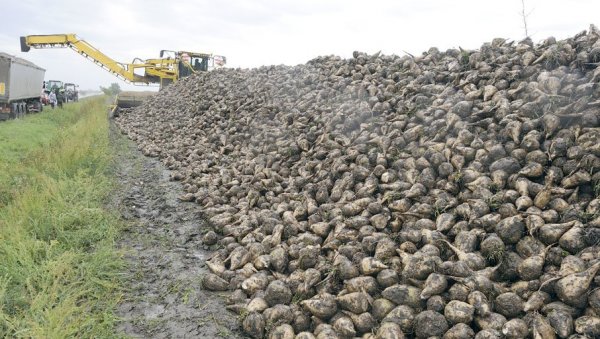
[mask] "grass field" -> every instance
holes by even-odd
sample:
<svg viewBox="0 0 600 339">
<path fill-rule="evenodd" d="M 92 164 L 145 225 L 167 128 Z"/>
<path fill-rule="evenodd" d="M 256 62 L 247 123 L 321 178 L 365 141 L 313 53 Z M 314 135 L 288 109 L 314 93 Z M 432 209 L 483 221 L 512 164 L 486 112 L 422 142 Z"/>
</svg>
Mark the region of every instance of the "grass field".
<svg viewBox="0 0 600 339">
<path fill-rule="evenodd" d="M 69 104 L 62 109 L 47 109 L 41 114 L 28 115 L 25 119 L 0 123 L 0 337 L 66 338 L 73 337 L 93 337 L 98 338 L 115 337 L 114 330 L 116 319 L 113 311 L 120 297 L 120 273 L 124 264 L 115 246 L 120 226 L 117 214 L 106 210 L 108 196 L 115 186 L 111 170 L 112 159 L 106 114 L 105 97 L 96 97 Z"/>
</svg>

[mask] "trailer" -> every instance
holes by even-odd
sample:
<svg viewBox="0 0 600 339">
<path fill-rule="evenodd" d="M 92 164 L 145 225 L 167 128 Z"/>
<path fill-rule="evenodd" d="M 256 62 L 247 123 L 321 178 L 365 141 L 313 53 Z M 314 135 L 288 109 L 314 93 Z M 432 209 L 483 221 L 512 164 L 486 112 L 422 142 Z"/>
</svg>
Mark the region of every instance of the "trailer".
<svg viewBox="0 0 600 339">
<path fill-rule="evenodd" d="M 22 117 L 28 112 L 38 112 L 42 111 L 43 107 L 41 103 L 41 95 L 45 72 L 44 69 L 24 59 L 0 52 L 0 120 L 4 120 L 12 118 Z"/>
</svg>

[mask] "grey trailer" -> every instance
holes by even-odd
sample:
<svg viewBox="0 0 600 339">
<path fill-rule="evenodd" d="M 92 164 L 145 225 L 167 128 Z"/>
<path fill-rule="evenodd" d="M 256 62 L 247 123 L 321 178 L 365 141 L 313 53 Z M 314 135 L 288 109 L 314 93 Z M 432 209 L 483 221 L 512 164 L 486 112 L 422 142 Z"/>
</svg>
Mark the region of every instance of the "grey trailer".
<svg viewBox="0 0 600 339">
<path fill-rule="evenodd" d="M 11 118 L 23 117 L 27 112 L 37 112 L 42 111 L 43 107 L 40 101 L 45 73 L 44 69 L 24 59 L 0 52 L 0 120 L 5 120 Z"/>
</svg>

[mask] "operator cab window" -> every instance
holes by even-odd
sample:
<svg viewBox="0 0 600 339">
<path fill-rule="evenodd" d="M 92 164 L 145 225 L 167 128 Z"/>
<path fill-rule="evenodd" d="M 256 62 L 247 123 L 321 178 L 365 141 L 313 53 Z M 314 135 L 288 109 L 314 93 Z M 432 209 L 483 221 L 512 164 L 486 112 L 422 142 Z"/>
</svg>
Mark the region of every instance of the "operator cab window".
<svg viewBox="0 0 600 339">
<path fill-rule="evenodd" d="M 198 57 L 194 57 L 193 59 L 192 57 L 192 66 L 194 70 L 199 71 L 207 71 L 208 67 L 208 62 L 207 58 Z"/>
</svg>

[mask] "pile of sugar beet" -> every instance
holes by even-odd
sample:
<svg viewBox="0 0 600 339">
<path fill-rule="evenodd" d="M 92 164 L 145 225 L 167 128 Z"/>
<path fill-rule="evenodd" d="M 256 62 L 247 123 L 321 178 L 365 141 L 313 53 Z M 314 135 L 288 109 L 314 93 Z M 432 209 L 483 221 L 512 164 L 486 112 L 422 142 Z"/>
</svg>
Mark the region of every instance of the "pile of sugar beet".
<svg viewBox="0 0 600 339">
<path fill-rule="evenodd" d="M 188 77 L 160 92 L 145 104 L 115 119 L 119 127 L 147 156 L 158 157 L 184 186 L 181 199 L 203 205 L 211 231 L 200 234 L 206 247 L 216 250 L 206 264 L 211 272 L 202 277 L 203 289 L 230 292 L 227 308 L 238 314 L 243 333 L 254 338 L 600 338 L 600 85 L 600 31 L 592 27 L 566 40 L 547 39 L 540 42 L 495 39 L 475 50 L 431 48 L 420 56 L 369 55 L 357 52 L 349 59 L 332 56 L 318 57 L 304 65 L 217 70 Z"/>
</svg>

